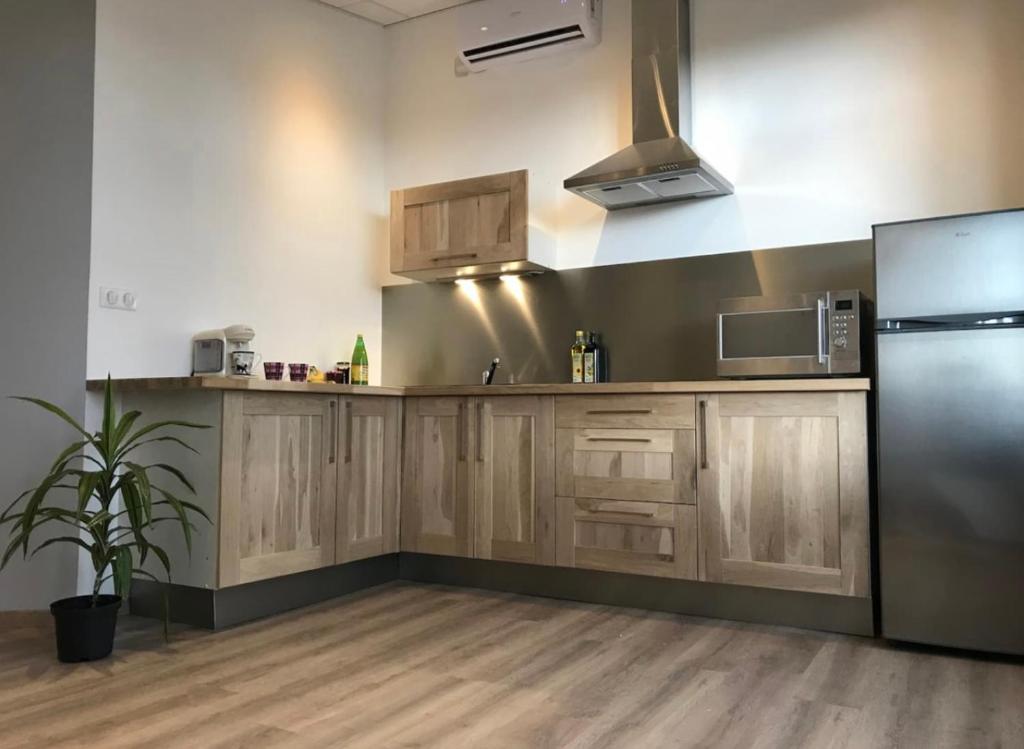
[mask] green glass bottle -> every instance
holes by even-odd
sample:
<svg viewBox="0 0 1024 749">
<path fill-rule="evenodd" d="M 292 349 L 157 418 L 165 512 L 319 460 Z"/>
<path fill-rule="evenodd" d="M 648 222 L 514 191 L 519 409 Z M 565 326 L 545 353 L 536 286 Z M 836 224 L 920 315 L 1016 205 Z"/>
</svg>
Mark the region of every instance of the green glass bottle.
<svg viewBox="0 0 1024 749">
<path fill-rule="evenodd" d="M 358 334 L 351 362 L 351 383 L 355 385 L 369 385 L 368 368 L 368 358 L 362 334 Z"/>
</svg>

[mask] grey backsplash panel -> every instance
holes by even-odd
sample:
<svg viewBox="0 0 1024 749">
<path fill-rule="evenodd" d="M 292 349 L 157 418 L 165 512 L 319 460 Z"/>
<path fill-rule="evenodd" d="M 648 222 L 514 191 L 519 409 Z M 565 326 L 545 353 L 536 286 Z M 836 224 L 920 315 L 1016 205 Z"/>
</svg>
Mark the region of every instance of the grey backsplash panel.
<svg viewBox="0 0 1024 749">
<path fill-rule="evenodd" d="M 502 357 L 495 383 L 517 382 L 553 383 L 569 381 L 569 350 L 575 328 L 599 331 L 610 356 L 610 374 L 613 381 L 715 379 L 715 310 L 719 298 L 833 289 L 858 289 L 873 300 L 872 242 L 865 240 L 550 272 L 522 279 L 517 289 L 496 279 L 476 282 L 474 295 L 451 283 L 407 285 L 383 289 L 383 384 L 429 385 L 477 383 L 493 356 Z"/>
</svg>

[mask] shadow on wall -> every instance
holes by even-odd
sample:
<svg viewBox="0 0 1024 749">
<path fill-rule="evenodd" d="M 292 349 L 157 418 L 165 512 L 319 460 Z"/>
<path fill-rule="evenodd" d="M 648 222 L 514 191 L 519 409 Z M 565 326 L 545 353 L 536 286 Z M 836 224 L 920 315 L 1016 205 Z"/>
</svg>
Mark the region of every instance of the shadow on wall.
<svg viewBox="0 0 1024 749">
<path fill-rule="evenodd" d="M 507 383 L 510 373 L 516 382 L 563 382 L 569 380 L 568 351 L 575 328 L 599 331 L 610 352 L 612 380 L 622 381 L 711 379 L 715 377 L 715 309 L 720 298 L 855 287 L 873 298 L 872 251 L 870 240 L 598 267 L 548 273 L 509 283 L 493 279 L 469 285 L 419 284 L 383 289 L 383 372 L 385 384 L 475 384 L 494 355 L 504 362 L 494 382 Z"/>
</svg>

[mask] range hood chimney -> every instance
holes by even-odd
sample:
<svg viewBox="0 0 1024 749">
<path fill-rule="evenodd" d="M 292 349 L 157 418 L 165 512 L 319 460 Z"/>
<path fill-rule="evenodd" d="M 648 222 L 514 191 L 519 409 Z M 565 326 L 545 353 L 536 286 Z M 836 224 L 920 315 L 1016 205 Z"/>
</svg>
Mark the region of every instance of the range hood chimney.
<svg viewBox="0 0 1024 749">
<path fill-rule="evenodd" d="M 691 198 L 727 195 L 733 192 L 733 186 L 700 157 L 687 143 L 692 137 L 690 0 L 632 0 L 632 90 L 633 144 L 564 181 L 565 188 L 609 210 Z"/>
</svg>

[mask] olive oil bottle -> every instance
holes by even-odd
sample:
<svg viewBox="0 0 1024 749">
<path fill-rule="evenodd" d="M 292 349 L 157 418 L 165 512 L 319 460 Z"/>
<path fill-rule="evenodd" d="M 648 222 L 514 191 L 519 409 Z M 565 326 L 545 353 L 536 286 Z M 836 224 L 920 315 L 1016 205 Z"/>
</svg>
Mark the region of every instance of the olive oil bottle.
<svg viewBox="0 0 1024 749">
<path fill-rule="evenodd" d="M 587 342 L 585 331 L 576 329 L 575 334 L 576 338 L 570 349 L 571 360 L 572 383 L 582 383 L 584 380 L 584 359 Z"/>
</svg>

